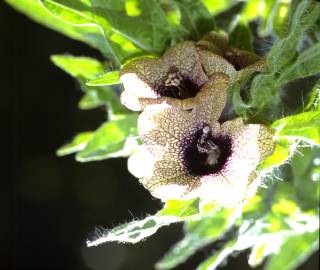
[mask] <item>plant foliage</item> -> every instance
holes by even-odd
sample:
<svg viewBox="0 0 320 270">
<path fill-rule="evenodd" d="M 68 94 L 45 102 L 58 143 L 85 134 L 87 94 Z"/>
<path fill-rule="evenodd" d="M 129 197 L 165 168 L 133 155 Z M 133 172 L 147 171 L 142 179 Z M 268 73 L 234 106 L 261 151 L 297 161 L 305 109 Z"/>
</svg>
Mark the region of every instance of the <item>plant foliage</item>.
<svg viewBox="0 0 320 270">
<path fill-rule="evenodd" d="M 79 108 L 84 110 L 105 107 L 107 112 L 107 118 L 97 130 L 80 133 L 56 152 L 60 156 L 75 153 L 78 161 L 85 162 L 127 156 L 134 152 L 139 144 L 137 133 L 137 114 L 127 111 L 119 102 L 120 83 L 119 78 L 119 69 L 127 60 L 143 55 L 159 56 L 171 45 L 185 39 L 197 40 L 209 30 L 227 31 L 233 46 L 248 50 L 252 49 L 254 43 L 268 39 L 272 42 L 261 47 L 267 61 L 268 70 L 242 85 L 236 85 L 232 90 L 232 101 L 235 112 L 250 122 L 260 121 L 268 124 L 274 131 L 277 144 L 274 153 L 259 166 L 259 170 L 266 178 L 265 184 L 268 188 L 262 189 L 246 205 L 235 208 L 224 208 L 207 201 L 197 199 L 186 201 L 168 201 L 158 213 L 141 220 L 136 220 L 105 231 L 97 238 L 87 243 L 93 245 L 113 241 L 128 243 L 136 243 L 155 233 L 159 228 L 178 222 L 184 222 L 184 237 L 169 250 L 156 264 L 156 269 L 171 269 L 184 262 L 199 249 L 222 238 L 230 231 L 234 232 L 220 249 L 212 252 L 207 259 L 198 266 L 198 270 L 214 270 L 236 251 L 249 250 L 248 263 L 254 268 L 266 260 L 264 270 L 289 270 L 297 268 L 319 247 L 319 211 L 318 207 L 320 188 L 320 30 L 320 3 L 312 0 L 295 1 L 255 0 L 242 1 L 232 0 L 227 1 L 151 0 L 5 0 L 8 4 L 37 22 L 42 24 L 69 37 L 85 43 L 100 51 L 105 58 L 103 63 L 95 59 L 68 55 L 52 55 L 51 61 L 78 81 L 83 91 L 83 96 L 79 103 Z M 290 108 L 286 108 L 285 97 L 294 94 L 296 82 L 305 78 L 315 82 L 312 89 L 303 89 L 304 96 L 297 96 L 298 100 L 307 100 Z M 231 17 L 226 24 L 224 13 Z M 284 181 L 277 181 L 280 176 Z M 253 25 L 259 26 L 255 31 Z"/>
</svg>

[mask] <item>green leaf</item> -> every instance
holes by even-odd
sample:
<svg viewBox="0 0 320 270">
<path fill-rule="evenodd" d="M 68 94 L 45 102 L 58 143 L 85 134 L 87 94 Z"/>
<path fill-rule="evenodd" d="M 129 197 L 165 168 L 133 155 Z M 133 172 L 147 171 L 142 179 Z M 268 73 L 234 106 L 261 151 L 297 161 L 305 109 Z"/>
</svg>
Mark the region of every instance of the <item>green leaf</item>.
<svg viewBox="0 0 320 270">
<path fill-rule="evenodd" d="M 246 23 L 250 23 L 249 22 L 254 20 L 260 16 L 261 14 L 262 16 L 263 6 L 263 2 L 265 1 L 257 0 L 247 0 L 243 9 L 241 13 L 241 20 Z"/>
<path fill-rule="evenodd" d="M 281 246 L 283 238 L 283 234 L 275 233 L 271 233 L 267 234 L 262 234 L 258 236 L 252 248 L 248 259 L 248 263 L 252 268 L 255 267 L 259 266 L 264 261 L 266 257 L 273 253 L 276 253 L 280 246 Z"/>
<path fill-rule="evenodd" d="M 214 270 L 226 260 L 235 250 L 235 248 L 236 240 L 232 240 L 225 244 L 223 248 L 218 251 L 215 251 L 214 254 L 207 259 L 197 267 L 197 270 Z"/>
<path fill-rule="evenodd" d="M 230 43 L 232 47 L 238 48 L 243 50 L 252 51 L 252 34 L 248 24 L 244 23 L 240 21 L 234 28 L 230 33 L 229 36 Z"/>
<path fill-rule="evenodd" d="M 319 16 L 320 12 L 320 4 L 313 1 L 306 0 L 300 2 L 291 19 L 288 35 L 276 43 L 268 54 L 267 57 L 268 72 L 257 76 L 253 79 L 247 104 L 250 108 L 249 112 L 251 116 L 262 121 L 268 122 L 277 117 L 279 108 L 280 96 L 280 86 L 289 80 L 278 81 L 279 74 L 285 73 L 287 69 L 290 69 L 297 55 L 296 50 L 300 40 L 302 40 L 307 30 L 312 27 Z M 298 74 L 305 76 L 307 71 L 313 73 L 316 68 L 317 70 L 317 63 L 312 62 L 312 65 L 304 71 L 298 70 Z M 288 71 L 293 80 L 296 76 L 292 71 Z M 303 58 L 299 61 L 308 59 L 304 53 Z M 317 53 L 312 50 L 307 53 Z M 265 111 L 268 107 L 269 111 Z M 297 64 L 297 70 L 299 64 Z"/>
<path fill-rule="evenodd" d="M 282 71 L 296 56 L 296 49 L 299 42 L 307 31 L 315 22 L 319 18 L 320 10 L 320 3 L 310 0 L 303 0 L 298 6 L 293 15 L 290 23 L 289 32 L 286 38 L 282 39 L 273 46 L 267 58 L 268 68 L 274 73 Z"/>
<path fill-rule="evenodd" d="M 285 37 L 285 36 L 287 32 L 288 21 L 290 12 L 290 7 L 291 1 L 277 1 L 275 4 L 274 8 L 272 10 L 273 15 L 269 17 L 271 18 L 272 16 L 272 31 L 276 34 L 281 38 Z"/>
<path fill-rule="evenodd" d="M 199 200 L 197 197 L 196 199 L 186 200 L 170 200 L 166 201 L 165 207 L 158 213 L 158 215 L 173 216 L 178 217 L 182 219 L 187 219 L 190 217 L 195 216 L 199 214 Z"/>
<path fill-rule="evenodd" d="M 188 38 L 192 38 L 194 40 L 198 40 L 205 34 L 213 29 L 214 25 L 214 21 L 212 16 L 207 9 L 202 3 L 201 1 L 182 0 L 177 2 L 179 4 L 179 8 L 181 13 L 181 27 L 185 28 L 189 34 Z"/>
<path fill-rule="evenodd" d="M 268 157 L 260 164 L 259 163 L 258 170 L 260 171 L 264 170 L 269 171 L 273 168 L 276 168 L 285 163 L 293 154 L 296 148 L 296 144 L 292 143 L 290 143 L 286 140 L 278 140 L 275 147 L 274 152 Z"/>
<path fill-rule="evenodd" d="M 173 246 L 170 250 L 156 265 L 156 269 L 171 269 L 184 262 L 199 249 L 210 243 L 211 243 L 223 236 L 226 231 L 234 224 L 235 218 L 239 215 L 235 214 L 235 209 L 220 208 L 215 211 L 212 216 L 202 218 L 201 220 L 188 222 L 185 226 L 185 237 L 180 241 Z"/>
<path fill-rule="evenodd" d="M 206 8 L 207 8 L 211 15 L 216 15 L 227 10 L 233 6 L 239 1 L 237 0 L 214 0 L 216 1 L 208 0 L 201 0 L 201 1 Z"/>
<path fill-rule="evenodd" d="M 275 21 L 271 19 L 273 19 L 277 9 L 278 9 L 282 2 L 275 0 L 264 0 L 266 1 L 261 1 L 265 3 L 261 16 L 262 20 L 259 26 L 259 29 L 260 35 L 264 36 L 271 33 L 271 27 L 274 29 L 275 24 L 271 25 L 272 24 L 270 23 Z M 289 6 L 288 2 L 287 4 L 286 2 L 287 7 Z M 276 22 L 280 22 L 279 20 Z M 277 25 L 280 26 L 280 25 L 281 24 Z"/>
<path fill-rule="evenodd" d="M 320 78 L 315 84 L 313 88 L 310 93 L 309 100 L 309 101 L 306 106 L 305 110 L 308 111 L 320 111 Z"/>
<path fill-rule="evenodd" d="M 171 269 L 184 262 L 191 256 L 199 249 L 205 246 L 211 242 L 211 240 L 206 238 L 198 238 L 195 236 L 191 234 L 186 234 L 186 236 L 180 241 L 173 246 L 164 256 L 161 260 L 156 263 L 155 268 L 160 270 L 164 270 Z"/>
<path fill-rule="evenodd" d="M 97 86 L 110 85 L 119 84 L 121 83 L 119 79 L 119 71 L 113 71 L 101 75 L 96 78 L 93 79 L 86 83 L 87 86 Z"/>
<path fill-rule="evenodd" d="M 95 239 L 91 241 L 87 241 L 87 246 L 94 246 L 99 245 L 103 243 L 110 242 L 133 243 L 133 244 L 138 242 L 154 234 L 160 228 L 179 221 L 179 218 L 171 216 L 151 216 L 141 220 L 133 221 L 116 227 L 110 230 L 106 230 Z"/>
<path fill-rule="evenodd" d="M 317 250 L 319 243 L 319 230 L 305 233 L 303 234 L 293 235 L 287 238 L 286 240 L 279 250 L 277 254 L 273 255 L 268 261 L 264 270 L 291 270 L 295 269 L 308 259 L 311 254 Z"/>
<path fill-rule="evenodd" d="M 95 78 L 99 75 L 103 73 L 105 69 L 104 65 L 95 59 L 87 57 L 77 57 L 70 55 L 54 55 L 50 57 L 54 64 L 78 80 L 82 88 L 85 92 L 85 94 L 79 103 L 79 109 L 92 109 L 102 105 L 106 105 L 108 109 L 108 114 L 109 118 L 113 119 L 114 115 L 126 113 L 127 112 L 124 107 L 120 104 L 120 100 L 116 93 L 116 89 L 107 86 L 101 87 L 91 87 L 86 85 L 86 82 Z"/>
<path fill-rule="evenodd" d="M 135 11 L 133 9 L 133 5 L 126 2 L 115 0 L 91 0 L 89 5 L 83 2 L 68 0 L 41 0 L 45 8 L 53 15 L 73 25 L 81 26 L 82 25 L 94 25 L 103 33 L 110 50 L 111 55 L 108 56 L 113 58 L 120 64 L 134 55 L 141 54 L 143 51 L 152 54 L 160 54 L 165 48 L 171 36 L 171 30 L 169 24 L 166 19 L 165 15 L 158 2 L 154 0 L 148 0 L 134 1 Z"/>
<path fill-rule="evenodd" d="M 246 120 L 247 118 L 247 110 L 251 107 L 245 103 L 242 98 L 240 93 L 241 91 L 241 89 L 240 84 L 235 84 L 232 88 L 232 104 L 235 112 L 244 119 Z"/>
<path fill-rule="evenodd" d="M 301 78 L 305 78 L 305 77 L 313 75 L 318 74 L 320 75 L 320 43 L 317 43 L 301 53 L 295 63 L 287 69 L 282 73 L 278 80 L 278 84 L 284 84 L 290 81 Z"/>
<path fill-rule="evenodd" d="M 99 129 L 95 131 L 92 138 L 88 142 L 85 148 L 76 155 L 76 159 L 79 161 L 84 162 L 100 160 L 115 157 L 129 156 L 137 145 L 137 141 L 133 138 L 137 136 L 137 114 L 130 114 L 118 118 L 118 119 L 107 122 L 102 125 Z"/>
<path fill-rule="evenodd" d="M 66 72 L 73 77 L 81 81 L 81 83 L 85 83 L 88 80 L 94 79 L 97 75 L 102 73 L 105 69 L 102 63 L 95 59 L 88 57 L 78 57 L 70 55 L 52 55 L 50 59 L 57 66 Z"/>
<path fill-rule="evenodd" d="M 63 34 L 73 39 L 75 39 L 85 43 L 97 49 L 106 56 L 110 56 L 110 52 L 104 37 L 103 33 L 96 27 L 92 25 L 84 25 L 80 26 L 72 25 L 58 18 L 53 16 L 42 6 L 38 0 L 5 0 L 8 4 L 35 21 Z"/>
<path fill-rule="evenodd" d="M 306 148 L 300 148 L 299 152 L 296 153 L 290 162 L 292 171 L 295 193 L 297 197 L 299 204 L 303 209 L 308 209 L 317 208 L 319 203 L 320 190 L 320 186 L 317 180 L 317 168 L 320 168 L 317 164 L 318 160 L 320 156 L 320 147 L 315 147 L 311 148 L 310 147 Z M 318 177 L 320 176 L 320 172 L 318 172 Z"/>
<path fill-rule="evenodd" d="M 157 214 L 148 217 L 142 220 L 133 221 L 122 225 L 118 226 L 111 230 L 107 230 L 95 240 L 86 242 L 88 246 L 93 246 L 101 244 L 107 242 L 111 242 L 136 243 L 155 233 L 158 229 L 169 224 L 183 221 L 195 218 L 195 217 L 199 218 L 198 211 L 198 207 L 199 199 L 192 199 L 194 200 L 180 201 L 168 201 L 163 208 Z"/>
<path fill-rule="evenodd" d="M 302 113 L 284 118 L 281 119 L 273 123 L 272 126 L 275 130 L 275 136 L 282 139 L 293 140 L 299 139 L 301 140 L 305 140 L 312 144 L 320 144 L 320 112 L 308 112 Z"/>
<path fill-rule="evenodd" d="M 278 0 L 249 0 L 245 2 L 245 3 L 241 13 L 239 19 L 242 23 L 247 24 L 259 18 L 259 36 L 266 36 L 271 33 L 271 29 L 274 15 L 280 4 Z M 288 6 L 288 3 L 285 4 Z"/>
<path fill-rule="evenodd" d="M 273 74 L 267 73 L 265 74 L 260 74 L 255 77 L 254 78 L 251 85 L 250 92 L 250 96 L 249 100 L 248 105 L 251 109 L 255 109 L 258 113 L 272 104 L 278 105 L 280 100 L 280 95 L 278 89 L 279 86 L 275 84 L 275 78 Z"/>
<path fill-rule="evenodd" d="M 63 156 L 71 154 L 83 150 L 86 145 L 88 141 L 92 138 L 92 133 L 94 132 L 83 132 L 78 134 L 77 134 L 71 142 L 61 147 L 57 150 L 57 155 L 59 156 Z"/>
</svg>

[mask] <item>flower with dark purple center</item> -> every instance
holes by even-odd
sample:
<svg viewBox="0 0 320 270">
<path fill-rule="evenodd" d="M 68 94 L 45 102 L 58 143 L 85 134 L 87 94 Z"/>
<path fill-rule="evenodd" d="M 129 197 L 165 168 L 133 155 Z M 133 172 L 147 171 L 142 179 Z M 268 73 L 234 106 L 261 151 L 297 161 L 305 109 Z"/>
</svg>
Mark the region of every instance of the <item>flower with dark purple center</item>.
<svg viewBox="0 0 320 270">
<path fill-rule="evenodd" d="M 138 123 L 139 134 L 144 144 L 137 153 L 129 159 L 129 170 L 140 179 L 141 183 L 150 191 L 152 195 L 163 200 L 174 199 L 186 199 L 198 197 L 211 199 L 226 205 L 238 203 L 252 196 L 260 182 L 255 173 L 256 166 L 273 151 L 273 145 L 272 134 L 266 126 L 258 124 L 244 124 L 240 117 L 220 124 L 218 120 L 226 103 L 229 80 L 226 75 L 218 73 L 210 77 L 207 83 L 202 87 L 201 92 L 207 97 L 206 101 L 190 110 L 183 110 L 175 106 L 171 106 L 165 103 L 147 106 L 140 116 Z"/>
<path fill-rule="evenodd" d="M 165 97 L 182 100 L 187 98 L 191 98 L 196 96 L 203 85 L 207 82 L 208 78 L 204 72 L 201 65 L 195 44 L 190 41 L 185 41 L 167 50 L 162 58 L 157 59 L 153 58 L 140 58 L 131 62 L 123 67 L 120 74 L 120 79 L 122 82 L 125 90 L 121 93 L 121 102 L 127 107 L 132 110 L 138 111 L 143 109 L 147 105 L 160 102 L 159 98 Z"/>
<path fill-rule="evenodd" d="M 207 82 L 209 77 L 216 73 L 222 73 L 228 76 L 230 85 L 245 78 L 256 71 L 262 71 L 265 67 L 265 61 L 253 53 L 228 47 L 228 39 L 211 31 L 205 38 L 197 43 L 190 41 L 182 42 L 171 48 L 166 51 L 162 58 L 139 58 L 130 62 L 123 67 L 120 73 L 120 80 L 123 82 L 124 90 L 121 95 L 121 102 L 127 107 L 132 110 L 137 111 L 143 110 L 147 105 L 166 103 L 184 109 L 192 109 L 193 107 L 200 106 L 203 101 L 199 96 L 201 93 L 201 89 Z"/>
</svg>

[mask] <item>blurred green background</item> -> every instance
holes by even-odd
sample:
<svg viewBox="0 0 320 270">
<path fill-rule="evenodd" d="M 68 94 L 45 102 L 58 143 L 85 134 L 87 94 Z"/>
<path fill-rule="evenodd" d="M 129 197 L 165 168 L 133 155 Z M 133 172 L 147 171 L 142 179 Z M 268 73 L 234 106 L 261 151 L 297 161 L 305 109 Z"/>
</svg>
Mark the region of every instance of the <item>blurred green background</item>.
<svg viewBox="0 0 320 270">
<path fill-rule="evenodd" d="M 104 161 L 81 164 L 75 161 L 73 156 L 58 158 L 55 154 L 56 149 L 65 143 L 77 133 L 97 128 L 105 118 L 105 112 L 102 108 L 83 112 L 76 107 L 82 94 L 78 83 L 51 63 L 49 57 L 53 54 L 71 53 L 80 56 L 90 56 L 102 60 L 102 56 L 96 51 L 81 43 L 67 38 L 42 26 L 38 25 L 16 12 L 1 1 L 0 6 L 0 24 L 2 28 L 1 48 L 2 70 L 2 88 L 5 96 L 1 105 L 2 115 L 7 116 L 12 109 L 14 118 L 7 118 L 2 127 L 13 125 L 12 135 L 14 146 L 9 155 L 13 154 L 14 180 L 9 184 L 10 192 L 1 189 L 2 206 L 5 220 L 1 228 L 9 245 L 2 245 L 3 253 L 0 263 L 0 269 L 79 269 L 108 270 L 153 269 L 156 262 L 172 244 L 183 237 L 182 225 L 173 225 L 164 228 L 146 241 L 134 245 L 108 244 L 88 249 L 85 243 L 95 232 L 95 227 L 100 225 L 109 228 L 134 218 L 143 218 L 147 213 L 154 214 L 161 206 L 160 202 L 150 196 L 128 172 L 126 166 L 126 159 L 111 159 Z M 215 249 L 220 248 L 223 243 L 219 242 L 205 248 L 177 269 L 193 269 Z M 228 264 L 220 269 L 249 269 L 245 252 L 228 260 Z M 319 261 L 318 254 L 314 254 L 300 269 L 309 270 L 318 269 Z"/>
</svg>

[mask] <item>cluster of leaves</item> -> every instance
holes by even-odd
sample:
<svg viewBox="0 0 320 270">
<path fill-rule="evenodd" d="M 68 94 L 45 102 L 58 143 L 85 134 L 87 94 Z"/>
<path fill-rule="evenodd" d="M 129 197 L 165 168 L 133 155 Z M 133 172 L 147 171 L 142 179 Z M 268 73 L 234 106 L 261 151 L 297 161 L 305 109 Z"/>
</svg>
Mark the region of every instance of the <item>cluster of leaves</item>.
<svg viewBox="0 0 320 270">
<path fill-rule="evenodd" d="M 199 249 L 233 232 L 233 236 L 228 236 L 227 242 L 197 268 L 202 270 L 215 269 L 232 253 L 250 248 L 249 264 L 254 267 L 262 263 L 267 256 L 266 270 L 290 270 L 296 268 L 317 249 L 319 228 L 318 212 L 320 167 L 320 4 L 310 0 L 299 1 L 249 0 L 245 2 L 234 0 L 211 1 L 207 0 L 28 0 L 4 0 L 9 4 L 32 19 L 69 37 L 83 42 L 99 50 L 106 59 L 104 63 L 88 57 L 79 57 L 68 55 L 52 55 L 53 63 L 78 80 L 84 93 L 79 103 L 79 109 L 90 109 L 105 106 L 108 118 L 97 130 L 80 133 L 70 143 L 57 150 L 58 155 L 76 154 L 76 159 L 83 162 L 130 155 L 139 143 L 136 126 L 137 114 L 125 110 L 119 102 L 119 67 L 130 59 L 144 55 L 159 56 L 167 47 L 185 39 L 198 39 L 208 31 L 223 29 L 229 33 L 231 45 L 251 51 L 254 39 L 263 42 L 268 39 L 274 44 L 267 53 L 268 71 L 256 76 L 247 90 L 249 81 L 232 88 L 232 103 L 236 112 L 248 121 L 257 121 L 267 123 L 274 131 L 277 144 L 274 153 L 259 166 L 261 174 L 271 179 L 267 184 L 270 188 L 262 190 L 245 206 L 227 209 L 198 199 L 186 201 L 168 201 L 159 212 L 142 220 L 134 221 L 114 228 L 87 245 L 94 245 L 109 241 L 135 243 L 153 234 L 161 227 L 176 222 L 184 222 L 185 237 L 172 248 L 156 265 L 157 269 L 171 269 L 185 261 Z M 294 86 L 295 80 L 307 77 L 315 81 L 313 89 L 303 89 L 309 101 L 288 112 L 284 108 L 283 99 Z M 289 162 L 289 169 L 284 173 L 277 167 Z M 278 175 L 287 181 L 271 183 Z"/>
</svg>

